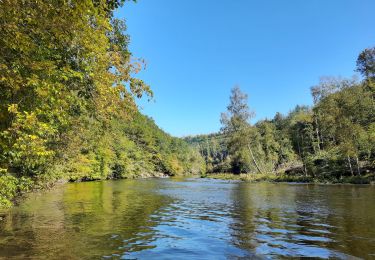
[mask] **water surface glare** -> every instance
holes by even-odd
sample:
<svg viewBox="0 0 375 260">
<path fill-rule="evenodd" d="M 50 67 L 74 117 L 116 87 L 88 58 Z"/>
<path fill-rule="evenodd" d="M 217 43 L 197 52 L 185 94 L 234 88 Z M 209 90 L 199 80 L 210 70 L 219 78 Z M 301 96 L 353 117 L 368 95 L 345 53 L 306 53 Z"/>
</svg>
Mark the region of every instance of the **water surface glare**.
<svg viewBox="0 0 375 260">
<path fill-rule="evenodd" d="M 26 259 L 248 259 L 308 257 L 348 259 L 359 258 L 375 258 L 375 186 L 333 185 L 249 183 L 194 178 L 168 179 L 126 180 L 78 183 L 71 183 L 46 192 L 31 194 L 17 206 L 5 214 L 0 222 L 0 258 Z"/>
</svg>

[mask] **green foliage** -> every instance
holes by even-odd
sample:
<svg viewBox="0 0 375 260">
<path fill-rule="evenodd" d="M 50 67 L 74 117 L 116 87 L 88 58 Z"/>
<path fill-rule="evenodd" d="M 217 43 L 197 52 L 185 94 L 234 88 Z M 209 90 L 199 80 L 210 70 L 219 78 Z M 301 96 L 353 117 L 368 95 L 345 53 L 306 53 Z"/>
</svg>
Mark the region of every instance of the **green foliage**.
<svg viewBox="0 0 375 260">
<path fill-rule="evenodd" d="M 14 197 L 18 194 L 29 191 L 33 185 L 33 183 L 31 179 L 26 177 L 17 178 L 9 174 L 8 173 L 6 169 L 0 169 L 0 208 L 6 208 L 11 206 L 12 204 L 11 202 Z"/>
<path fill-rule="evenodd" d="M 155 173 L 162 173 L 171 175 L 192 174 L 199 174 L 204 171 L 204 165 L 203 160 L 198 152 L 181 140 L 170 136 L 157 127 L 153 120 L 139 113 L 135 113 L 130 121 L 124 122 L 120 119 L 112 119 L 106 130 L 99 135 L 94 134 L 90 137 L 89 135 L 85 135 L 85 140 L 79 143 L 78 151 L 60 165 L 60 170 L 67 173 L 67 177 L 71 180 L 92 180 L 114 178 L 131 178 L 148 175 L 151 176 Z M 90 132 L 96 132 L 91 127 Z"/>
<path fill-rule="evenodd" d="M 171 137 L 158 128 L 152 120 L 140 115 L 134 100 L 145 95 L 152 97 L 152 92 L 149 86 L 135 76 L 143 67 L 143 61 L 133 57 L 128 49 L 129 39 L 124 21 L 114 18 L 113 11 L 124 4 L 125 0 L 24 1 L 0 0 L 0 168 L 6 169 L 7 173 L 2 178 L 2 200 L 4 205 L 28 183 L 25 178 L 31 179 L 40 186 L 49 185 L 60 179 L 79 180 L 91 180 L 113 178 L 135 177 L 145 173 L 151 175 L 157 172 L 173 175 L 191 172 L 196 173 L 204 169 L 200 155 L 181 140 Z"/>
<path fill-rule="evenodd" d="M 227 149 L 226 145 L 227 139 L 225 135 L 221 134 L 208 134 L 210 135 L 205 135 L 191 136 L 185 137 L 184 140 L 196 149 L 199 154 L 204 158 L 207 172 L 229 172 L 231 169 L 230 160 Z"/>
<path fill-rule="evenodd" d="M 369 79 L 374 79 L 375 77 L 375 47 L 371 48 L 368 48 L 361 52 L 357 60 L 357 71 L 361 73 L 364 76 Z"/>
</svg>

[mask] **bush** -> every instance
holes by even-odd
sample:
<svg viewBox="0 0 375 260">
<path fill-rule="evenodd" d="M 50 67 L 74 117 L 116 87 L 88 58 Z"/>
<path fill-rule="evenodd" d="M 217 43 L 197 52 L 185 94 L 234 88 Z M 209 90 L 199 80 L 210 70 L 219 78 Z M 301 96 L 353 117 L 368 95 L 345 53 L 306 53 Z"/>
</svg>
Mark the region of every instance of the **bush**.
<svg viewBox="0 0 375 260">
<path fill-rule="evenodd" d="M 16 195 L 25 192 L 29 191 L 32 188 L 33 182 L 30 178 L 26 177 L 17 178 L 11 175 L 4 169 L 0 169 L 0 208 L 7 208 L 11 206 L 12 205 L 12 201 Z"/>
</svg>

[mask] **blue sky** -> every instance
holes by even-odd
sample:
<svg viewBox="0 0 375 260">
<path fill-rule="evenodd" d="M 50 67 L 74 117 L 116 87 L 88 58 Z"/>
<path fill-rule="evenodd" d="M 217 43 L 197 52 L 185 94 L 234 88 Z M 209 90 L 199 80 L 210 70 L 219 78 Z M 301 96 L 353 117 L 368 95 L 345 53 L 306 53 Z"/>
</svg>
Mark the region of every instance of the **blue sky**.
<svg viewBox="0 0 375 260">
<path fill-rule="evenodd" d="M 249 95 L 249 105 L 256 113 L 255 121 L 266 118 L 272 118 L 276 112 L 286 113 L 298 104 L 311 104 L 310 87 L 318 83 L 321 76 L 335 76 L 350 77 L 354 74 L 355 62 L 360 51 L 375 44 L 375 0 L 138 0 L 138 4 L 128 3 L 116 12 L 116 16 L 126 19 L 131 40 L 130 48 L 134 56 L 145 59 L 148 67 L 137 75 L 150 84 L 155 94 L 154 102 L 139 101 L 143 113 L 151 116 L 162 129 L 175 136 L 182 136 L 214 132 L 220 129 L 220 113 L 225 111 L 229 98 L 230 89 L 237 84 Z"/>
</svg>

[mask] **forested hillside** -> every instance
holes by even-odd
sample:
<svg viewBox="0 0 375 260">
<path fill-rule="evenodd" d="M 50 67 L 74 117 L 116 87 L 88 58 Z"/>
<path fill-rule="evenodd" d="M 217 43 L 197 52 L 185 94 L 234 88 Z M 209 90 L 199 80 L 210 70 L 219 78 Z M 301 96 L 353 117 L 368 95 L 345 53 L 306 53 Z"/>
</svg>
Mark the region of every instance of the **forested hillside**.
<svg viewBox="0 0 375 260">
<path fill-rule="evenodd" d="M 42 1 L 5 0 L 0 2 L 0 193 L 0 205 L 9 205 L 12 198 L 19 192 L 33 187 L 49 185 L 60 179 L 75 180 L 88 180 L 137 176 L 141 174 L 166 173 L 171 175 L 189 172 L 199 172 L 202 165 L 200 155 L 190 148 L 184 141 L 171 137 L 158 128 L 153 121 L 139 113 L 134 100 L 145 95 L 152 99 L 152 92 L 149 86 L 135 76 L 143 67 L 143 61 L 133 57 L 128 48 L 129 39 L 124 21 L 114 18 L 113 11 L 124 4 L 125 0 Z"/>
<path fill-rule="evenodd" d="M 375 48 L 363 50 L 357 61 L 357 71 L 363 75 L 363 80 L 330 78 L 323 78 L 319 84 L 310 88 L 314 103 L 313 107 L 305 106 L 297 106 L 286 115 L 278 113 L 271 119 L 262 120 L 253 125 L 248 122 L 254 115 L 247 103 L 247 96 L 237 87 L 233 88 L 228 109 L 222 116 L 221 120 L 223 127 L 221 133 L 185 138 L 188 142 L 196 146 L 206 161 L 208 171 L 215 172 L 278 174 L 284 173 L 302 175 L 313 179 L 333 181 L 339 181 L 346 177 L 353 178 L 364 176 L 374 172 L 375 165 Z"/>
</svg>

